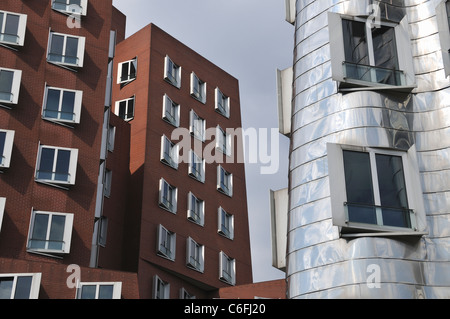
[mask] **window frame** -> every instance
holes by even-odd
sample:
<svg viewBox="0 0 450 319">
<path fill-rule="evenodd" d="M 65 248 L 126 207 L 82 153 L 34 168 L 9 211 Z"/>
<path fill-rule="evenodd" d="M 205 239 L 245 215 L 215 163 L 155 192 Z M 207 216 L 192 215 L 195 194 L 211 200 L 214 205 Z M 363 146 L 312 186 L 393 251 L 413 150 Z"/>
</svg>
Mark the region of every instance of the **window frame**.
<svg viewBox="0 0 450 319">
<path fill-rule="evenodd" d="M 222 129 L 219 124 L 216 129 L 216 149 L 217 149 L 221 152 L 227 156 L 231 156 L 232 154 L 232 135 L 227 133 L 226 130 Z"/>
<path fill-rule="evenodd" d="M 55 87 L 49 86 L 45 87 L 44 99 L 41 114 L 42 118 L 49 121 L 53 122 L 57 122 L 74 124 L 78 124 L 80 123 L 82 107 L 83 95 L 83 91 Z M 75 93 L 75 97 L 74 101 L 73 110 L 74 120 L 68 120 L 57 118 L 53 118 L 45 116 L 46 109 L 48 101 L 48 94 L 49 90 L 56 90 L 60 91 L 60 96 L 58 106 L 58 111 L 52 111 L 54 112 L 58 112 L 58 116 L 62 112 L 60 111 L 62 106 L 64 92 L 70 92 Z"/>
<path fill-rule="evenodd" d="M 167 228 L 160 224 L 159 223 L 157 230 L 157 243 L 156 252 L 158 256 L 165 258 L 171 261 L 175 261 L 176 255 L 176 233 L 168 230 Z M 169 248 L 163 243 L 167 243 L 167 239 L 168 241 Z M 163 251 L 162 246 L 164 249 Z"/>
<path fill-rule="evenodd" d="M 80 282 L 77 284 L 76 295 L 75 299 L 83 299 L 81 298 L 83 286 L 96 286 L 96 289 L 94 301 L 99 299 L 99 290 L 100 286 L 113 286 L 113 292 L 111 300 L 114 300 L 121 299 L 122 286 L 122 282 Z"/>
<path fill-rule="evenodd" d="M 0 23 L 1 28 L 0 29 L 0 44 L 4 45 L 5 46 L 20 46 L 20 47 L 24 46 L 25 40 L 27 21 L 27 15 L 3 10 L 0 10 L 0 13 L 3 13 L 4 15 L 3 19 Z M 19 17 L 18 28 L 17 35 L 13 35 L 19 39 L 16 43 L 9 41 L 5 40 L 3 37 L 6 26 L 6 21 L 7 15 L 14 15 Z"/>
<path fill-rule="evenodd" d="M 181 88 L 181 74 L 182 70 L 181 66 L 180 66 L 173 62 L 173 61 L 167 54 L 164 61 L 164 80 L 165 80 L 169 83 L 178 88 L 178 89 Z M 172 74 L 175 73 L 175 75 Z"/>
<path fill-rule="evenodd" d="M 50 30 L 49 35 L 48 45 L 47 52 L 47 62 L 60 66 L 71 68 L 82 68 L 84 64 L 85 47 L 86 43 L 86 37 L 78 36 L 67 34 L 55 32 Z M 52 61 L 50 60 L 52 41 L 53 43 L 53 36 L 60 36 L 64 37 L 64 41 L 62 51 L 65 52 L 67 47 L 67 38 L 77 38 L 78 40 L 77 50 L 77 54 L 76 58 L 78 59 L 78 63 L 71 63 L 59 61 Z M 65 55 L 61 55 L 61 57 L 65 57 Z"/>
<path fill-rule="evenodd" d="M 166 282 L 159 277 L 158 275 L 154 275 L 153 280 L 153 299 L 169 299 L 170 297 L 170 283 Z M 158 287 L 161 287 L 162 289 L 162 296 L 159 296 L 158 293 Z"/>
<path fill-rule="evenodd" d="M 221 251 L 219 255 L 219 262 L 220 266 L 219 273 L 219 279 L 224 282 L 233 286 L 237 285 L 236 284 L 236 260 L 230 257 L 222 251 Z M 224 268 L 229 268 L 230 274 L 226 273 L 229 275 L 229 279 L 226 275 L 225 277 L 224 274 L 227 269 Z M 225 262 L 227 265 L 227 267 L 224 267 Z"/>
<path fill-rule="evenodd" d="M 205 201 L 200 199 L 195 195 L 191 192 L 189 192 L 188 195 L 188 205 L 187 216 L 188 220 L 194 223 L 203 227 L 205 222 Z M 197 205 L 196 204 L 199 204 L 200 210 L 197 214 L 195 207 L 196 209 Z M 194 202 L 195 199 L 195 203 Z"/>
<path fill-rule="evenodd" d="M 219 207 L 218 210 L 218 234 L 222 235 L 222 236 L 231 240 L 234 240 L 234 215 L 228 213 L 223 207 Z M 222 221 L 224 219 L 228 222 L 228 229 L 226 224 L 225 226 Z"/>
<path fill-rule="evenodd" d="M 180 294 L 179 298 L 182 299 L 196 299 L 196 296 L 195 295 L 191 295 L 183 286 L 181 289 L 180 287 Z"/>
<path fill-rule="evenodd" d="M 234 196 L 233 195 L 233 174 L 224 169 L 220 164 L 217 169 L 217 190 L 222 193 L 230 197 Z M 229 180 L 226 184 L 224 180 L 222 183 L 222 176 L 227 179 Z M 223 171 L 223 175 L 222 175 L 222 171 Z M 223 187 L 224 185 L 226 189 Z"/>
<path fill-rule="evenodd" d="M 205 184 L 206 160 L 201 158 L 192 150 L 190 150 L 189 153 L 189 161 L 188 172 L 189 176 L 198 181 Z M 197 166 L 199 166 L 200 170 L 197 169 Z"/>
<path fill-rule="evenodd" d="M 174 143 L 165 135 L 164 134 L 161 138 L 161 142 L 160 161 L 170 167 L 176 170 L 178 169 L 179 163 L 179 145 Z M 167 157 L 166 148 L 167 144 L 169 147 L 169 157 Z"/>
<path fill-rule="evenodd" d="M 127 122 L 133 121 L 135 117 L 136 103 L 136 96 L 132 96 L 132 97 L 125 99 L 120 100 L 115 102 L 115 106 L 114 113 L 116 115 L 123 120 Z M 125 118 L 123 118 L 119 116 L 120 112 L 120 105 L 122 102 L 126 102 Z M 132 101 L 133 101 L 133 112 L 131 117 L 127 117 L 129 116 L 129 102 Z"/>
<path fill-rule="evenodd" d="M 330 184 L 330 193 L 332 208 L 332 216 L 333 224 L 340 227 L 341 236 L 351 236 L 366 232 L 372 233 L 373 236 L 380 236 L 388 234 L 392 236 L 407 235 L 416 235 L 421 236 L 426 234 L 426 221 L 422 190 L 415 146 L 411 147 L 408 151 L 405 151 L 348 145 L 334 144 L 327 144 L 328 161 Z M 412 212 L 411 217 L 411 228 L 407 228 L 390 226 L 369 224 L 352 222 L 348 220 L 346 209 L 344 205 L 347 201 L 347 195 L 345 179 L 344 160 L 344 151 L 352 151 L 364 153 L 368 153 L 373 159 L 376 154 L 397 156 L 402 158 L 403 169 L 409 210 Z M 371 160 L 371 172 L 376 172 L 376 165 Z M 374 185 L 378 180 L 372 176 Z M 375 192 L 378 187 L 373 190 L 375 198 L 377 196 Z M 379 202 L 375 201 L 375 207 L 378 207 Z"/>
<path fill-rule="evenodd" d="M 193 239 L 192 237 L 188 237 L 186 241 L 186 264 L 188 268 L 192 269 L 201 273 L 205 272 L 204 271 L 204 262 L 205 258 L 204 256 L 205 250 L 205 246 L 200 244 Z M 195 258 L 198 257 L 198 259 Z M 191 246 L 196 246 L 194 247 Z M 191 260 L 193 259 L 194 261 Z"/>
<path fill-rule="evenodd" d="M 190 124 L 189 129 L 192 136 L 198 140 L 204 142 L 206 141 L 206 120 L 202 118 L 192 109 L 191 108 L 190 115 Z M 201 125 L 201 129 L 199 130 L 197 129 L 197 125 Z"/>
<path fill-rule="evenodd" d="M 29 227 L 27 242 L 27 252 L 36 253 L 42 253 L 52 255 L 66 255 L 70 253 L 71 243 L 73 228 L 74 214 L 67 213 L 57 212 L 40 211 L 32 209 L 31 217 Z M 61 249 L 35 248 L 31 248 L 31 241 L 36 239 L 32 238 L 36 220 L 36 214 L 45 215 L 49 216 L 46 232 L 46 239 L 41 241 L 44 241 L 46 246 L 48 245 L 49 241 L 49 237 L 51 232 L 52 218 L 54 216 L 64 216 L 65 220 L 63 238 L 63 248 Z"/>
<path fill-rule="evenodd" d="M 18 277 L 31 277 L 32 279 L 30 289 L 29 300 L 36 299 L 40 298 L 39 297 L 39 293 L 42 275 L 41 273 L 16 273 L 12 274 L 0 274 L 0 278 L 13 278 L 13 286 L 12 286 L 10 299 L 14 299 L 14 296 L 16 292 L 17 283 Z"/>
<path fill-rule="evenodd" d="M 405 82 L 401 85 L 393 85 L 352 79 L 346 77 L 344 68 L 345 60 L 344 33 L 342 20 L 349 20 L 353 21 L 366 22 L 368 18 L 364 18 L 336 13 L 332 12 L 328 12 L 328 24 L 330 39 L 330 45 L 333 49 L 331 53 L 332 80 L 338 82 L 340 91 L 364 90 L 391 90 L 403 92 L 410 92 L 417 87 L 415 76 L 410 38 L 409 33 L 409 24 L 406 15 L 399 23 L 393 22 L 381 21 L 381 25 L 394 28 L 396 42 L 397 54 L 399 65 L 399 71 L 403 72 Z M 370 67 L 375 68 L 375 66 Z"/>
<path fill-rule="evenodd" d="M 11 69 L 7 68 L 0 68 L 0 71 L 11 72 L 13 73 L 13 79 L 11 85 L 11 92 L 4 92 L 2 93 L 7 93 L 11 95 L 11 99 L 7 100 L 3 99 L 0 99 L 0 105 L 1 103 L 12 104 L 18 104 L 21 82 L 22 74 L 22 70 Z"/>
<path fill-rule="evenodd" d="M 138 60 L 136 56 L 135 58 L 134 58 L 130 60 L 118 63 L 117 83 L 117 84 L 121 84 L 124 85 L 132 82 L 136 80 L 137 79 L 138 67 Z M 134 65 L 135 71 L 134 77 L 131 76 L 133 75 L 129 73 L 126 80 L 123 80 L 123 67 L 121 67 L 125 64 Z M 130 67 L 128 67 L 128 70 L 130 70 Z"/>
<path fill-rule="evenodd" d="M 207 83 L 199 78 L 193 71 L 191 74 L 191 79 L 190 84 L 191 82 L 190 88 L 190 92 L 191 96 L 200 102 L 204 104 L 206 104 L 207 98 Z M 197 91 L 196 86 L 198 86 L 198 90 Z"/>
<path fill-rule="evenodd" d="M 181 110 L 180 104 L 179 104 L 175 102 L 166 94 L 164 94 L 163 99 L 163 107 L 162 118 L 167 122 L 175 127 L 179 127 L 180 123 L 180 108 Z M 171 114 L 173 113 L 168 110 L 174 110 L 174 115 Z"/>
<path fill-rule="evenodd" d="M 159 182 L 159 207 L 168 211 L 174 214 L 178 213 L 177 212 L 177 201 L 178 191 L 177 187 L 174 186 L 170 184 L 163 178 L 161 178 Z M 164 199 L 164 190 L 166 186 L 170 192 L 171 191 L 172 198 L 170 200 L 170 205 L 167 205 L 165 200 Z"/>
<path fill-rule="evenodd" d="M 230 107 L 231 99 L 230 97 L 225 95 L 219 88 L 215 88 L 215 111 L 227 118 L 230 118 Z M 226 104 L 222 105 L 221 101 Z"/>
<path fill-rule="evenodd" d="M 0 133 L 5 133 L 5 137 L 4 146 L 2 154 L 0 154 L 0 171 L 4 169 L 10 168 L 12 156 L 13 147 L 14 145 L 15 131 L 10 130 L 6 130 L 0 129 Z"/>
<path fill-rule="evenodd" d="M 0 233 L 1 233 L 3 218 L 5 212 L 6 204 L 6 198 L 2 197 L 0 197 Z"/>
<path fill-rule="evenodd" d="M 67 185 L 65 186 L 75 185 L 78 160 L 78 149 L 67 148 L 45 145 L 39 144 L 38 153 L 36 164 L 35 175 L 35 181 L 41 183 L 52 185 Z M 52 174 L 56 173 L 57 155 L 58 151 L 62 150 L 63 151 L 69 151 L 70 153 L 68 172 L 68 176 L 69 180 L 67 182 L 50 179 L 43 179 L 38 177 L 39 171 L 39 167 L 41 166 L 42 154 L 42 150 L 45 148 L 50 149 L 54 149 L 55 151 L 53 162 L 53 169 Z"/>
<path fill-rule="evenodd" d="M 82 10 L 78 12 L 67 10 L 71 8 L 71 6 L 75 6 L 75 4 L 70 4 L 70 1 L 72 0 L 64 0 L 66 3 L 66 9 L 58 9 L 54 7 L 54 3 L 56 2 L 60 3 L 61 0 L 57 1 L 56 0 L 52 0 L 51 6 L 52 10 L 53 10 L 69 15 L 86 16 L 87 14 L 88 0 L 80 0 L 80 6 Z"/>
</svg>

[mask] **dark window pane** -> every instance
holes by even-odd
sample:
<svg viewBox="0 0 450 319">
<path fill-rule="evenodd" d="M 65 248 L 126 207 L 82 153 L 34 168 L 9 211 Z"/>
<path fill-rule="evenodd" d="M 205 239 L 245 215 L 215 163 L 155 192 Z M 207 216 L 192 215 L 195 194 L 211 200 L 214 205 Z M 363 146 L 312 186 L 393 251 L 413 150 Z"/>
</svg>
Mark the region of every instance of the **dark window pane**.
<svg viewBox="0 0 450 319">
<path fill-rule="evenodd" d="M 95 299 L 96 290 L 96 286 L 94 285 L 83 285 L 81 289 L 81 294 L 80 299 Z"/>
<path fill-rule="evenodd" d="M 45 214 L 36 214 L 34 220 L 32 236 L 30 243 L 30 248 L 35 249 L 46 249 L 47 237 L 48 225 L 49 215 Z"/>
<path fill-rule="evenodd" d="M 51 180 L 53 175 L 53 166 L 54 160 L 55 150 L 50 148 L 42 148 L 41 153 L 40 164 L 38 172 L 38 179 Z"/>
<path fill-rule="evenodd" d="M 4 149 L 6 138 L 6 132 L 0 132 L 0 164 L 2 164 L 4 159 L 3 160 L 4 153 Z"/>
<path fill-rule="evenodd" d="M 66 44 L 65 61 L 66 63 L 77 64 L 78 62 L 78 57 L 77 59 L 78 51 L 78 38 L 68 37 L 67 36 Z"/>
<path fill-rule="evenodd" d="M 59 114 L 59 108 L 60 96 L 61 92 L 60 90 L 48 89 L 47 96 L 47 102 L 44 113 L 44 116 L 49 118 L 53 118 L 57 119 Z"/>
<path fill-rule="evenodd" d="M 350 62 L 358 64 L 370 65 L 369 56 L 369 52 L 366 34 L 365 24 L 366 23 L 342 19 L 342 23 L 343 21 L 344 40 L 345 56 L 346 62 Z"/>
<path fill-rule="evenodd" d="M 375 66 L 393 70 L 398 70 L 399 66 L 394 28 L 390 27 L 382 26 L 379 28 L 373 28 L 372 30 L 373 44 L 374 48 Z M 384 74 L 384 77 L 378 78 L 377 83 L 395 84 L 395 78 L 390 78 L 396 75 L 393 73 L 389 72 Z"/>
<path fill-rule="evenodd" d="M 17 278 L 17 282 L 15 294 L 14 299 L 29 299 L 31 290 L 32 278 L 31 276 L 22 276 L 24 277 L 19 277 Z"/>
<path fill-rule="evenodd" d="M 14 278 L 10 277 L 2 277 L 4 278 L 0 278 L 0 299 L 10 299 L 11 297 L 12 288 L 14 280 Z"/>
<path fill-rule="evenodd" d="M 122 75 L 121 80 L 124 81 L 128 80 L 129 78 L 129 67 L 130 63 L 123 63 L 122 66 Z"/>
<path fill-rule="evenodd" d="M 3 30 L 3 26 L 4 20 L 3 22 L 5 14 L 2 12 L 0 12 L 0 31 Z"/>
<path fill-rule="evenodd" d="M 377 225 L 376 208 L 375 206 L 366 206 L 355 204 L 347 204 L 348 214 L 349 221 L 357 223 L 362 223 L 366 224 Z"/>
<path fill-rule="evenodd" d="M 55 250 L 60 250 L 64 249 L 63 244 L 65 224 L 65 220 L 66 220 L 65 216 L 58 215 L 54 215 L 52 218 L 50 233 L 49 240 L 49 244 L 48 249 Z"/>
<path fill-rule="evenodd" d="M 99 294 L 98 299 L 112 299 L 113 297 L 113 285 L 100 285 L 99 288 Z"/>
<path fill-rule="evenodd" d="M 63 52 L 64 40 L 64 36 L 56 35 L 52 35 L 51 40 L 50 55 L 49 57 L 51 61 L 57 61 L 61 62 L 62 60 Z"/>
<path fill-rule="evenodd" d="M 7 14 L 6 19 L 5 31 L 4 33 L 8 35 L 17 36 L 18 32 L 19 22 L 20 17 L 17 15 Z"/>
<path fill-rule="evenodd" d="M 369 205 L 375 205 L 374 199 L 370 161 L 370 157 L 368 153 L 349 151 L 344 151 L 344 163 L 347 197 L 347 201 L 351 203 L 357 203 Z"/>
<path fill-rule="evenodd" d="M 402 158 L 397 156 L 381 155 L 376 155 L 377 168 L 380 194 L 381 201 L 381 205 L 386 207 L 401 208 L 408 208 L 407 197 Z"/>
<path fill-rule="evenodd" d="M 126 114 L 127 102 L 125 101 L 123 101 L 119 103 L 119 116 L 120 118 L 125 120 L 126 118 Z"/>
<path fill-rule="evenodd" d="M 64 91 L 61 109 L 61 113 L 60 118 L 64 120 L 68 120 L 72 121 L 74 118 L 74 112 L 75 96 L 76 96 L 75 92 Z"/>
<path fill-rule="evenodd" d="M 126 115 L 127 119 L 130 119 L 134 117 L 134 99 L 130 99 L 128 102 L 127 117 Z"/>
<path fill-rule="evenodd" d="M 405 209 L 400 209 L 382 208 L 383 225 L 407 228 L 411 228 L 410 217 L 410 211 Z"/>
<path fill-rule="evenodd" d="M 5 100 L 11 100 L 12 86 L 14 76 L 14 72 L 10 71 L 2 70 L 0 70 L 0 99 Z"/>
<path fill-rule="evenodd" d="M 57 159 L 56 168 L 55 180 L 68 182 L 69 180 L 69 172 L 70 156 L 71 152 L 66 150 L 59 150 Z"/>
</svg>

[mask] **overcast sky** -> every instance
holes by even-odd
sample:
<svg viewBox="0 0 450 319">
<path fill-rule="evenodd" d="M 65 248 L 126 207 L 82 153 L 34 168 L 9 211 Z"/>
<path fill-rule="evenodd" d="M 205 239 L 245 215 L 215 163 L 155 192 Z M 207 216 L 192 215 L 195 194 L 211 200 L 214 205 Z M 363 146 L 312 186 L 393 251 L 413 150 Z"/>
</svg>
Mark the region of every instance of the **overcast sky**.
<svg viewBox="0 0 450 319">
<path fill-rule="evenodd" d="M 243 128 L 269 129 L 278 128 L 276 70 L 288 68 L 292 65 L 294 27 L 285 21 L 285 13 L 284 0 L 113 0 L 113 4 L 127 16 L 127 37 L 150 23 L 154 24 L 239 80 Z M 289 139 L 277 133 L 280 145 L 279 154 L 273 154 L 280 157 L 280 167 L 277 174 L 262 176 L 259 164 L 246 164 L 246 177 L 254 283 L 258 282 L 284 278 L 284 273 L 272 267 L 270 212 L 269 191 L 287 188 Z"/>
</svg>

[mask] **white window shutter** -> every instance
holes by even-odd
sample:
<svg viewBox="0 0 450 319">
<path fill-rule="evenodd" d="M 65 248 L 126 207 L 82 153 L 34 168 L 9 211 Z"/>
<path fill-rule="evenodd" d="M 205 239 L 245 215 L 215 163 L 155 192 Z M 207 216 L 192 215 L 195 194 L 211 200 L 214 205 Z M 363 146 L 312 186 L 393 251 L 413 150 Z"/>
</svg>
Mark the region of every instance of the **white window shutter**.
<svg viewBox="0 0 450 319">
<path fill-rule="evenodd" d="M 18 45 L 21 46 L 23 46 L 25 41 L 26 28 L 27 22 L 27 15 L 25 14 L 20 14 L 19 17 L 18 33 L 19 41 Z"/>
<path fill-rule="evenodd" d="M 77 168 L 78 157 L 78 153 L 79 153 L 78 149 L 71 149 L 69 168 L 69 184 L 71 185 L 75 185 Z"/>
<path fill-rule="evenodd" d="M 88 0 L 81 0 L 81 4 L 82 10 L 81 14 L 82 16 L 86 16 L 87 14 Z"/>
<path fill-rule="evenodd" d="M 229 180 L 229 190 L 228 194 L 231 198 L 233 195 L 233 174 L 229 174 L 228 176 Z"/>
<path fill-rule="evenodd" d="M 172 204 L 173 206 L 172 213 L 176 214 L 177 212 L 177 202 L 178 192 L 178 188 L 174 188 L 173 191 L 173 200 Z"/>
<path fill-rule="evenodd" d="M 122 80 L 121 82 L 122 76 L 122 67 L 123 63 L 118 63 L 117 81 L 117 84 L 121 84 Z"/>
<path fill-rule="evenodd" d="M 164 203 L 163 199 L 164 189 L 166 183 L 164 179 L 162 177 L 159 182 L 159 203 L 160 205 Z"/>
<path fill-rule="evenodd" d="M 40 273 L 34 273 L 32 276 L 32 282 L 30 292 L 30 299 L 38 299 L 39 297 L 39 291 L 41 284 L 41 280 L 42 274 Z"/>
<path fill-rule="evenodd" d="M 75 93 L 74 112 L 74 122 L 79 124 L 81 119 L 82 104 L 83 96 L 83 91 L 76 91 Z"/>
<path fill-rule="evenodd" d="M 64 235 L 63 239 L 64 243 L 63 253 L 68 254 L 70 253 L 71 242 L 73 225 L 74 215 L 72 214 L 67 214 L 65 215 L 66 219 L 65 220 Z"/>
<path fill-rule="evenodd" d="M 230 239 L 233 240 L 234 240 L 234 215 L 231 215 L 229 216 L 230 220 Z"/>
<path fill-rule="evenodd" d="M 122 283 L 123 282 L 115 282 L 113 288 L 113 294 L 112 299 L 121 299 Z"/>
<path fill-rule="evenodd" d="M 5 208 L 6 202 L 6 198 L 0 197 L 0 231 L 1 233 L 2 224 Z"/>
<path fill-rule="evenodd" d="M 22 72 L 21 70 L 11 70 L 9 71 L 14 71 L 14 74 L 12 86 L 12 92 L 11 92 L 13 95 L 11 104 L 18 104 L 20 89 L 21 84 Z"/>
<path fill-rule="evenodd" d="M 0 165 L 0 168 L 9 168 L 10 166 L 12 153 L 14 141 L 15 133 L 15 131 L 7 130 L 6 131 L 2 130 L 2 132 L 6 132 L 6 137 L 5 141 L 3 154 L 4 158 L 3 164 Z M 2 155 L 1 153 L 0 156 Z"/>
<path fill-rule="evenodd" d="M 217 168 L 217 185 L 216 185 L 218 190 L 222 189 L 221 188 L 221 172 L 223 168 L 219 165 Z"/>
</svg>

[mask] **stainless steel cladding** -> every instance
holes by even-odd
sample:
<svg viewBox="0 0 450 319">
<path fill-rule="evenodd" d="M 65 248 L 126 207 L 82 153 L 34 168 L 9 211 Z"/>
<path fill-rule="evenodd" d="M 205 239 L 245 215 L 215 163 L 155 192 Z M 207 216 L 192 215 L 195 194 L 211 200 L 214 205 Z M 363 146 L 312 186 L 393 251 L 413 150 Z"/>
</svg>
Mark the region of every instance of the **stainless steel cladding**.
<svg viewBox="0 0 450 319">
<path fill-rule="evenodd" d="M 390 0 L 384 1 L 296 0 L 294 75 L 291 139 L 289 205 L 286 268 L 289 298 L 450 298 L 450 62 L 449 2 L 445 0 Z"/>
</svg>

